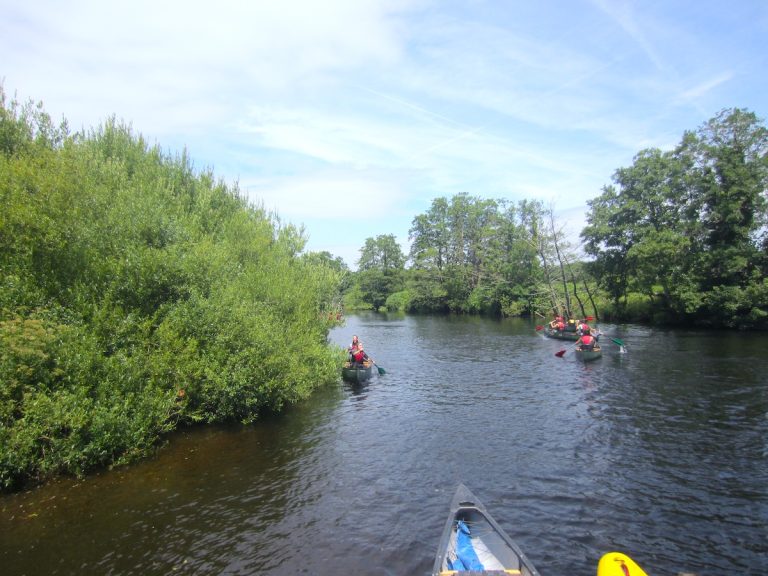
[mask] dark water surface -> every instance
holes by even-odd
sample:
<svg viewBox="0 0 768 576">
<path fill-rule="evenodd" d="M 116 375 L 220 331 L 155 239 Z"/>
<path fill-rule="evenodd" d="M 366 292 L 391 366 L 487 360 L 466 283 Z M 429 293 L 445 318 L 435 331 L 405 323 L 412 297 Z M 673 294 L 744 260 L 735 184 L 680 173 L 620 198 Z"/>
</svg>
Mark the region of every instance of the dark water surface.
<svg viewBox="0 0 768 576">
<path fill-rule="evenodd" d="M 358 333 L 367 350 L 387 372 L 360 390 L 341 383 L 318 391 L 309 401 L 251 427 L 203 428 L 180 432 L 157 457 L 134 466 L 77 481 L 63 480 L 32 491 L 0 498 L 0 575 L 47 574 L 209 574 L 428 575 L 451 496 L 461 481 L 480 498 L 545 576 L 594 575 L 599 555 L 611 550 L 625 551 L 653 576 L 692 572 L 701 575 L 768 574 L 768 335 L 667 331 L 631 326 L 601 328 L 628 344 L 626 354 L 604 337 L 604 358 L 588 364 L 577 362 L 570 348 L 561 359 L 553 354 L 570 344 L 544 339 L 525 321 L 366 315 L 348 318 L 346 326 L 333 332 L 330 339 L 344 346 Z"/>
</svg>

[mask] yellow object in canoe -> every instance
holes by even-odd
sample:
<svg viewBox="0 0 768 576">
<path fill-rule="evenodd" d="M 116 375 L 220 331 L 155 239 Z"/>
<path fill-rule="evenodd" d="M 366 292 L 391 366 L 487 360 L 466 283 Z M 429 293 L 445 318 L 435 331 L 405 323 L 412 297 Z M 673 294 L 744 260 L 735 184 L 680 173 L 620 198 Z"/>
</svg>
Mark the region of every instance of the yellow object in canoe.
<svg viewBox="0 0 768 576">
<path fill-rule="evenodd" d="M 603 555 L 599 562 L 597 570 L 597 576 L 648 576 L 646 572 L 635 562 L 631 558 L 624 554 L 619 552 L 610 552 Z"/>
</svg>

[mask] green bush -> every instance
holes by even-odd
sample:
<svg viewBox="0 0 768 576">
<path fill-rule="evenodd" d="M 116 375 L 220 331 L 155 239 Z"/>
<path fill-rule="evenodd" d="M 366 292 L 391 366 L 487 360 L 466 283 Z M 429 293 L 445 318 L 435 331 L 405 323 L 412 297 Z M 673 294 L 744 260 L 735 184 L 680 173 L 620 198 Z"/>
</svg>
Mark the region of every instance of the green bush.
<svg viewBox="0 0 768 576">
<path fill-rule="evenodd" d="M 388 311 L 399 312 L 404 312 L 409 308 L 411 300 L 411 294 L 407 289 L 390 295 L 386 300 L 385 306 Z"/>
<path fill-rule="evenodd" d="M 94 468 L 128 462 L 151 451 L 163 434 L 181 424 L 234 420 L 253 422 L 261 413 L 307 397 L 317 386 L 338 380 L 339 351 L 326 345 L 327 330 L 337 323 L 340 274 L 320 258 L 302 258 L 305 240 L 300 230 L 280 222 L 208 173 L 196 174 L 186 156 L 168 157 L 113 119 L 89 133 L 68 134 L 65 125 L 56 130 L 40 107 L 7 102 L 0 88 L 0 405 L 0 489 L 11 489 L 58 474 L 83 474 Z"/>
</svg>

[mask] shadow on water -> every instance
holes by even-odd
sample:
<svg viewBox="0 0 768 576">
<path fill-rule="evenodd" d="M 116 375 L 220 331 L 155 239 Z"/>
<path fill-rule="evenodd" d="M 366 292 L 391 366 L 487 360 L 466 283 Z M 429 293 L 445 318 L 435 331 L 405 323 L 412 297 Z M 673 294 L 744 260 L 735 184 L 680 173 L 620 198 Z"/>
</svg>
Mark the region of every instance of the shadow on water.
<svg viewBox="0 0 768 576">
<path fill-rule="evenodd" d="M 626 353 L 605 341 L 603 358 L 585 365 L 569 353 L 556 357 L 564 343 L 546 339 L 524 321 L 452 317 L 414 317 L 369 314 L 347 318 L 347 324 L 331 333 L 331 340 L 344 347 L 356 333 L 385 372 L 360 387 L 342 383 L 319 390 L 309 401 L 249 427 L 208 427 L 180 431 L 154 459 L 80 481 L 62 480 L 29 492 L 1 497 L 0 560 L 4 574 L 390 574 L 428 574 L 456 483 L 467 483 L 544 574 L 593 575 L 600 554 L 617 548 L 631 554 L 651 574 L 765 574 L 768 555 L 768 401 L 766 335 L 662 331 L 636 326 L 602 326 L 603 331 L 626 342 Z"/>
</svg>

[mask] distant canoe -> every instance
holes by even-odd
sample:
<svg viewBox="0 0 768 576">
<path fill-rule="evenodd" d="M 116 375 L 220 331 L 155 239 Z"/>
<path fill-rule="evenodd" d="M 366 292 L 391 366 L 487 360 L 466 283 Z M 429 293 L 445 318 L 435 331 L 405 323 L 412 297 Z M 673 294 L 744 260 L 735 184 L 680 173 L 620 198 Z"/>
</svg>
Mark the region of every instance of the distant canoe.
<svg viewBox="0 0 768 576">
<path fill-rule="evenodd" d="M 350 362 L 345 363 L 342 368 L 342 378 L 348 382 L 357 383 L 363 383 L 371 378 L 373 371 L 373 361 L 367 360 L 361 364 Z"/>
<path fill-rule="evenodd" d="M 591 350 L 585 349 L 578 347 L 575 349 L 575 353 L 576 357 L 585 362 L 595 360 L 602 356 L 602 351 L 599 345 L 595 345 Z"/>
<path fill-rule="evenodd" d="M 475 575 L 486 574 L 514 574 L 520 576 L 539 576 L 538 572 L 519 547 L 503 530 L 490 515 L 483 505 L 464 485 L 460 484 L 452 501 L 450 512 L 441 537 L 432 572 L 433 576 L 459 576 L 462 572 Z"/>
<path fill-rule="evenodd" d="M 549 327 L 545 327 L 544 330 L 546 336 L 550 338 L 561 340 L 571 341 L 575 341 L 579 339 L 580 335 L 577 331 L 562 331 L 553 329 Z"/>
</svg>

